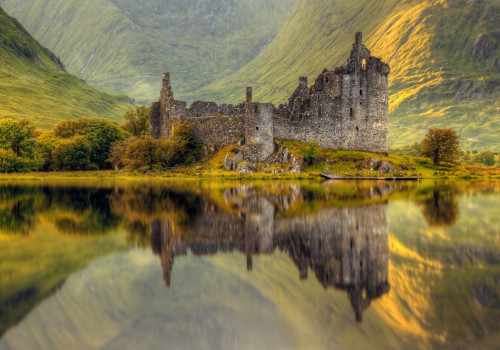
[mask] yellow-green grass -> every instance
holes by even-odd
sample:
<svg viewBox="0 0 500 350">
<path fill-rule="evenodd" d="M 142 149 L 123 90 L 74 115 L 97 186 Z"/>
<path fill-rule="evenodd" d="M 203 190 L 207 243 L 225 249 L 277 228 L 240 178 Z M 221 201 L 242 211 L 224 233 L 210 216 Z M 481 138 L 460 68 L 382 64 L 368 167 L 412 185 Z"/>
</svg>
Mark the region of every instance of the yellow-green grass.
<svg viewBox="0 0 500 350">
<path fill-rule="evenodd" d="M 225 171 L 224 166 L 224 161 L 226 154 L 233 155 L 237 149 L 235 146 L 228 146 L 220 149 L 212 155 L 192 165 L 178 166 L 168 170 L 148 171 L 137 170 L 133 171 L 99 171 L 77 172 L 42 172 L 19 174 L 0 174 L 0 180 L 19 180 L 70 179 L 77 180 L 83 179 L 136 180 L 179 180 L 222 179 L 226 180 L 295 179 L 318 179 L 321 173 L 332 173 L 356 176 L 356 170 L 363 170 L 366 177 L 369 170 L 361 167 L 362 160 L 374 158 L 391 163 L 398 172 L 402 172 L 404 176 L 417 176 L 422 179 L 429 178 L 463 178 L 467 179 L 480 178 L 500 179 L 500 167 L 475 166 L 445 163 L 434 167 L 431 160 L 425 158 L 379 153 L 372 153 L 357 151 L 333 150 L 316 147 L 316 153 L 312 165 L 306 165 L 301 173 L 293 174 L 287 172 L 283 173 L 268 173 L 261 170 L 247 174 L 240 174 L 234 171 Z M 303 157 L 307 154 L 308 143 L 293 141 L 284 141 L 280 144 L 290 149 L 291 153 Z M 402 170 L 404 165 L 409 170 Z"/>
</svg>

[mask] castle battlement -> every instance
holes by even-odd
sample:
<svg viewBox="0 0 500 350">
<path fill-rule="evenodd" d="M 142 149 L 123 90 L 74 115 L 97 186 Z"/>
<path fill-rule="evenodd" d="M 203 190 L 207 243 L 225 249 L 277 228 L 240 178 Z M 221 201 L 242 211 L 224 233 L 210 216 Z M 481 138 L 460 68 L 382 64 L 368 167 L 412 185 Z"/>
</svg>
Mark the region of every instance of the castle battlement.
<svg viewBox="0 0 500 350">
<path fill-rule="evenodd" d="M 357 32 L 351 53 L 345 65 L 330 71 L 326 69 L 318 76 L 312 85 L 308 86 L 307 77 L 300 77 L 298 86 L 287 102 L 276 107 L 271 104 L 253 102 L 252 87 L 246 88 L 246 101 L 235 105 L 196 101 L 188 108 L 186 102 L 175 100 L 172 92 L 169 73 L 164 73 L 160 100 L 152 105 L 150 120 L 150 135 L 157 138 L 161 137 L 168 138 L 174 124 L 185 120 L 194 126 L 195 140 L 206 145 L 229 145 L 239 143 L 242 134 L 247 143 L 253 145 L 242 149 L 246 160 L 262 161 L 274 151 L 274 139 L 305 141 L 313 140 L 321 147 L 334 149 L 357 150 L 371 152 L 388 152 L 388 76 L 391 68 L 379 58 L 373 57 L 370 52 L 362 43 L 362 34 Z"/>
</svg>

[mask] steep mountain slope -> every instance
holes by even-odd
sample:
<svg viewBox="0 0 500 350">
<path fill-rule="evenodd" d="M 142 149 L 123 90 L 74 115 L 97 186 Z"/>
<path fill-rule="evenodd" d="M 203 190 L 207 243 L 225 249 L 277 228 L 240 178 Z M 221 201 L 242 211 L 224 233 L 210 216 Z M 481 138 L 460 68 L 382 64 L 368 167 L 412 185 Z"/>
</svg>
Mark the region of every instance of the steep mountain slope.
<svg viewBox="0 0 500 350">
<path fill-rule="evenodd" d="M 452 127 L 460 133 L 463 148 L 500 149 L 500 2 L 496 0 L 385 0 L 381 1 L 361 0 L 357 1 L 343 0 L 297 0 L 286 23 L 274 40 L 257 58 L 237 72 L 194 93 L 190 98 L 203 99 L 213 99 L 223 102 L 242 101 L 245 86 L 253 85 L 255 99 L 263 101 L 270 100 L 275 103 L 285 101 L 296 88 L 298 76 L 314 78 L 326 67 L 332 68 L 343 64 L 348 56 L 356 31 L 363 31 L 366 44 L 375 56 L 381 57 L 391 65 L 390 85 L 390 145 L 399 146 L 420 140 L 428 127 Z"/>
<path fill-rule="evenodd" d="M 173 84 L 180 97 L 185 93 L 202 87 L 234 72 L 255 58 L 275 36 L 286 19 L 294 0 L 112 0 L 23 0 L 0 0 L 0 4 L 12 15 L 17 17 L 38 40 L 62 58 L 71 73 L 78 75 L 95 87 L 107 92 L 127 94 L 140 102 L 156 100 L 160 86 L 161 72 L 170 71 L 176 78 Z"/>
<path fill-rule="evenodd" d="M 44 129 L 51 129 L 59 120 L 85 117 L 100 116 L 115 120 L 121 120 L 124 112 L 132 107 L 126 96 L 112 96 L 96 90 L 88 85 L 83 81 L 66 72 L 62 63 L 54 54 L 39 44 L 19 23 L 16 19 L 9 17 L 0 7 L 0 117 L 29 118 L 37 126 Z"/>
</svg>

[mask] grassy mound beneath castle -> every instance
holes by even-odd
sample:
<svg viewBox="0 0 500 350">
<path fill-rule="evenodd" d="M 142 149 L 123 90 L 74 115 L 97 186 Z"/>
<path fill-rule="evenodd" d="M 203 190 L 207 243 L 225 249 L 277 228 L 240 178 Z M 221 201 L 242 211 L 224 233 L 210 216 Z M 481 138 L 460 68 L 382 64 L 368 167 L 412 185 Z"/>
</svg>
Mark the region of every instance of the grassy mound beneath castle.
<svg viewBox="0 0 500 350">
<path fill-rule="evenodd" d="M 287 148 L 291 154 L 304 161 L 303 170 L 298 173 L 291 173 L 287 170 L 291 164 L 268 164 L 264 163 L 257 166 L 255 172 L 242 174 L 235 171 L 228 171 L 223 167 L 226 155 L 234 156 L 241 148 L 234 146 L 227 146 L 208 153 L 201 160 L 189 165 L 179 165 L 172 168 L 154 171 L 147 170 L 119 171 L 54 172 L 18 174 L 0 174 L 0 179 L 72 179 L 133 180 L 165 180 L 190 179 L 194 180 L 214 178 L 231 180 L 290 179 L 318 179 L 321 173 L 333 173 L 348 176 L 356 176 L 361 170 L 366 177 L 370 170 L 367 166 L 369 160 L 375 159 L 390 164 L 398 173 L 402 172 L 404 176 L 417 176 L 423 179 L 439 178 L 462 179 L 487 178 L 500 181 L 500 168 L 445 163 L 437 167 L 433 166 L 432 161 L 426 158 L 380 153 L 326 149 L 318 147 L 313 144 L 294 141 L 284 141 L 279 143 L 280 147 Z M 284 172 L 271 172 L 279 167 Z M 372 175 L 378 174 L 375 170 Z"/>
</svg>

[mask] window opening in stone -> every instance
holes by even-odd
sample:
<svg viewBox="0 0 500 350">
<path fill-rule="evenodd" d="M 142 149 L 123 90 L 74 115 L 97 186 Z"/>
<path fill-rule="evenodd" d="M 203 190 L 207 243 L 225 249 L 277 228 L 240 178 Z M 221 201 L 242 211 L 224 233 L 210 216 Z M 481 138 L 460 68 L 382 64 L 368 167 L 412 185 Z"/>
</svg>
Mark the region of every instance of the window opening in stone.
<svg viewBox="0 0 500 350">
<path fill-rule="evenodd" d="M 350 248 L 353 249 L 353 240 L 351 237 L 350 242 Z"/>
<path fill-rule="evenodd" d="M 363 94 L 363 90 L 361 88 L 360 92 L 360 96 L 364 95 Z"/>
<path fill-rule="evenodd" d="M 350 108 L 350 115 L 352 118 L 353 114 L 353 110 L 354 109 Z"/>
<path fill-rule="evenodd" d="M 359 129 L 360 128 L 356 127 L 356 131 L 359 131 Z"/>
<path fill-rule="evenodd" d="M 256 127 L 256 130 L 259 130 L 259 127 Z"/>
<path fill-rule="evenodd" d="M 326 77 L 326 83 L 329 83 L 329 79 L 330 78 Z"/>
<path fill-rule="evenodd" d="M 362 71 L 366 70 L 366 59 L 363 59 L 362 61 L 362 65 L 361 70 L 364 70 Z"/>
<path fill-rule="evenodd" d="M 258 108 L 256 105 L 254 109 L 255 111 L 256 114 L 258 112 Z"/>
</svg>

